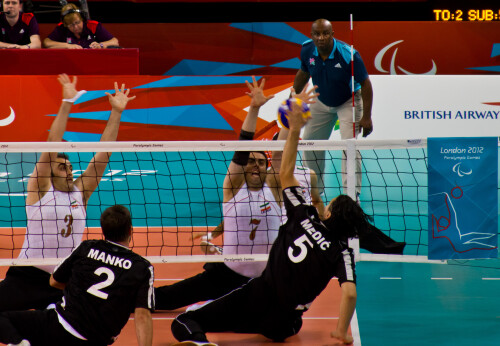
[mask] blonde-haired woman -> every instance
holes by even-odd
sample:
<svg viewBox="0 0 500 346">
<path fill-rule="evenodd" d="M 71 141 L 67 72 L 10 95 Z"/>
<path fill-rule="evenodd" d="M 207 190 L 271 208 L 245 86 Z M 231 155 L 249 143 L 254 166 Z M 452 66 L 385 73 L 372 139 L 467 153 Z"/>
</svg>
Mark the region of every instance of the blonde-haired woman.
<svg viewBox="0 0 500 346">
<path fill-rule="evenodd" d="M 101 23 L 94 20 L 86 19 L 84 13 L 74 4 L 66 4 L 61 11 L 61 21 L 48 37 L 44 41 L 44 47 L 48 48 L 69 49 L 82 49 L 87 48 L 96 49 L 100 49 L 112 47 L 118 47 L 119 43 L 117 39 L 103 27 Z"/>
</svg>

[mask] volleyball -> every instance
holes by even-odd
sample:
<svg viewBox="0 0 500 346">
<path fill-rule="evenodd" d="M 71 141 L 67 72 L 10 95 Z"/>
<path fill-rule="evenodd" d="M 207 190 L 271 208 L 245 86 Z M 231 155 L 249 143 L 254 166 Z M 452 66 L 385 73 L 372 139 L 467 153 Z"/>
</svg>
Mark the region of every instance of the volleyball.
<svg viewBox="0 0 500 346">
<path fill-rule="evenodd" d="M 291 108 L 292 103 L 294 102 L 302 108 L 302 115 L 304 118 L 308 118 L 312 115 L 311 114 L 309 107 L 305 102 L 300 99 L 292 98 L 290 98 L 282 102 L 278 110 L 278 120 L 282 127 L 289 129 L 288 115 L 287 112 L 292 109 Z"/>
</svg>

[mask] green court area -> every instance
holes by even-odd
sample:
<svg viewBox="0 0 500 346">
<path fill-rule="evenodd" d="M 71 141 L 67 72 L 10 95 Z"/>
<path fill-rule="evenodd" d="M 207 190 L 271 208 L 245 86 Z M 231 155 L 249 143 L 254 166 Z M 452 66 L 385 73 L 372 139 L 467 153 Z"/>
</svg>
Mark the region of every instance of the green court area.
<svg viewBox="0 0 500 346">
<path fill-rule="evenodd" d="M 357 267 L 358 283 L 358 296 L 357 313 L 362 346 L 399 345 L 409 346 L 414 345 L 466 346 L 477 345 L 486 346 L 500 345 L 500 260 L 472 260 L 444 264 L 360 262 Z"/>
</svg>

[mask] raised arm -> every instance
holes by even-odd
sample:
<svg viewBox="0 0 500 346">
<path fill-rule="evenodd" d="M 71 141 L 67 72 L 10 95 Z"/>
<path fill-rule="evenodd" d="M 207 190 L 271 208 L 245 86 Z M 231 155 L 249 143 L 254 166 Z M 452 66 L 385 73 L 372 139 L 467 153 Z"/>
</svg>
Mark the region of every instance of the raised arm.
<svg viewBox="0 0 500 346">
<path fill-rule="evenodd" d="M 263 91 L 265 84 L 265 78 L 262 78 L 260 85 L 252 75 L 252 83 L 246 82 L 249 92 L 246 93 L 251 99 L 249 111 L 242 125 L 239 140 L 252 140 L 255 132 L 259 111 L 261 106 L 274 97 L 274 95 L 265 96 Z M 249 152 L 236 152 L 229 166 L 223 185 L 223 197 L 224 201 L 230 200 L 238 191 L 244 181 L 244 173 L 243 168 L 248 160 Z"/>
<path fill-rule="evenodd" d="M 317 86 L 315 85 L 312 89 L 308 90 L 304 89 L 297 95 L 294 88 L 291 89 L 291 95 L 294 95 L 294 97 L 299 99 L 308 104 L 312 104 L 317 102 L 315 100 L 319 94 L 316 92 Z M 282 154 L 283 152 L 280 150 L 276 150 L 272 152 L 272 160 L 271 164 L 272 168 L 275 173 L 279 173 L 281 164 Z M 289 130 L 284 127 L 280 129 L 277 140 L 287 140 Z"/>
<path fill-rule="evenodd" d="M 72 81 L 67 74 L 62 74 L 58 76 L 58 82 L 62 85 L 63 95 L 63 99 L 57 115 L 51 125 L 47 141 L 50 142 L 60 142 L 65 132 L 68 118 L 74 99 L 79 94 L 76 89 L 77 77 L 75 76 Z M 31 205 L 40 200 L 49 189 L 51 185 L 51 162 L 54 162 L 58 153 L 53 153 L 43 152 L 40 156 L 32 174 L 28 180 L 27 189 L 27 195 L 26 204 Z"/>
<path fill-rule="evenodd" d="M 148 309 L 142 308 L 136 308 L 134 312 L 134 318 L 137 338 L 139 346 L 151 346 L 153 337 L 153 329 L 151 313 Z"/>
<path fill-rule="evenodd" d="M 119 90 L 118 85 L 115 81 L 115 95 L 105 92 L 108 96 L 109 102 L 112 108 L 109 119 L 101 137 L 101 142 L 108 141 L 116 141 L 118 134 L 121 117 L 122 112 L 125 110 L 127 103 L 131 100 L 135 99 L 135 96 L 129 98 L 130 89 L 125 89 L 124 83 Z M 112 153 L 110 152 L 98 152 L 93 158 L 85 171 L 75 182 L 84 195 L 84 202 L 86 206 L 91 195 L 97 187 L 103 175 Z"/>
<path fill-rule="evenodd" d="M 287 138 L 283 152 L 280 170 L 280 180 L 282 189 L 285 189 L 291 186 L 298 186 L 299 184 L 294 175 L 295 166 L 301 129 L 307 121 L 302 115 L 302 111 L 300 106 L 293 102 L 291 111 L 288 112 L 290 129 Z"/>
</svg>

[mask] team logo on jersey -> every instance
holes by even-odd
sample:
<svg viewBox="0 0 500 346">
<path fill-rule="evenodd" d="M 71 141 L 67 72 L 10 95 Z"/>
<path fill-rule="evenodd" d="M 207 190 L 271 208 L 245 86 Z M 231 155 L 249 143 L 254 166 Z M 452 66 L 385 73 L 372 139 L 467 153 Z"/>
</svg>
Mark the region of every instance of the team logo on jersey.
<svg viewBox="0 0 500 346">
<path fill-rule="evenodd" d="M 2 28 L 2 35 L 5 35 L 5 30 L 6 29 Z"/>
<path fill-rule="evenodd" d="M 265 214 L 266 213 L 270 210 L 271 210 L 271 206 L 269 202 L 267 202 L 261 205 L 260 206 L 261 214 Z"/>
<path fill-rule="evenodd" d="M 19 33 L 22 34 L 24 33 L 24 29 L 21 29 Z"/>
<path fill-rule="evenodd" d="M 91 36 L 89 35 L 88 34 L 87 40 L 91 40 Z"/>
<path fill-rule="evenodd" d="M 309 60 L 309 64 L 314 66 L 315 64 L 315 59 L 314 58 L 310 58 Z"/>
<path fill-rule="evenodd" d="M 78 209 L 79 207 L 78 203 L 75 199 L 74 201 L 71 201 L 71 206 L 70 204 L 71 209 Z"/>
<path fill-rule="evenodd" d="M 72 44 L 72 40 L 69 36 L 69 38 L 67 38 L 67 43 Z"/>
</svg>

